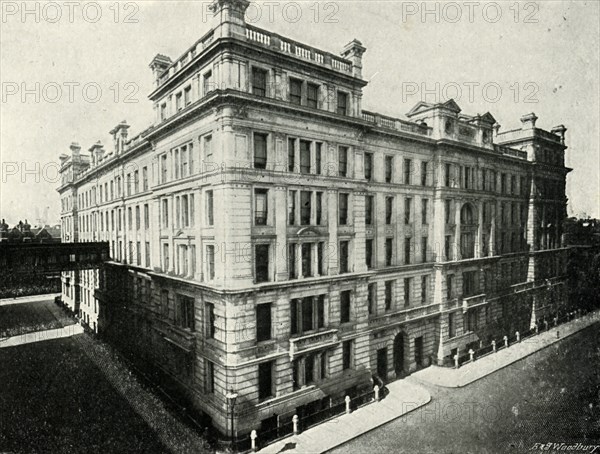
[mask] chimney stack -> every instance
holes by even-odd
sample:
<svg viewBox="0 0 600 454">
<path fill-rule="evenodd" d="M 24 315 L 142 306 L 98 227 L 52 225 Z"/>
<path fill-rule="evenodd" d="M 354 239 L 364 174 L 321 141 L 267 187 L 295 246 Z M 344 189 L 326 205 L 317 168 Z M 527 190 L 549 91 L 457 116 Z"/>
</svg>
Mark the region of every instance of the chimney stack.
<svg viewBox="0 0 600 454">
<path fill-rule="evenodd" d="M 551 132 L 559 136 L 563 145 L 565 144 L 565 137 L 567 129 L 564 125 L 559 125 L 552 128 Z"/>
<path fill-rule="evenodd" d="M 125 143 L 127 139 L 128 133 L 127 131 L 130 127 L 124 119 L 123 121 L 110 131 L 110 133 L 113 137 L 114 149 L 117 155 L 124 151 Z"/>
<path fill-rule="evenodd" d="M 342 57 L 351 61 L 352 63 L 352 72 L 354 77 L 358 78 L 362 78 L 362 57 L 366 50 L 366 49 L 359 40 L 355 39 L 346 45 L 341 53 Z"/>
<path fill-rule="evenodd" d="M 521 117 L 522 129 L 533 129 L 535 128 L 538 117 L 532 112 Z"/>
<path fill-rule="evenodd" d="M 246 40 L 246 28 L 245 13 L 250 3 L 248 0 L 214 0 L 209 7 L 209 12 L 213 14 L 212 25 L 215 39 L 231 37 L 236 37 Z"/>
</svg>

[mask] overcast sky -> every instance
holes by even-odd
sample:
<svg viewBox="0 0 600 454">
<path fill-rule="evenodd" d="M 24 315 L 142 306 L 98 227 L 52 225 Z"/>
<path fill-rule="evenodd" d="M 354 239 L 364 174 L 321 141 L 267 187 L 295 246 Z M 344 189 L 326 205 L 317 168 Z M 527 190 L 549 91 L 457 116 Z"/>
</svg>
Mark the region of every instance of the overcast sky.
<svg viewBox="0 0 600 454">
<path fill-rule="evenodd" d="M 549 129 L 561 123 L 567 127 L 567 165 L 575 169 L 568 177 L 569 214 L 583 214 L 600 217 L 599 203 L 599 5 L 598 1 L 492 2 L 463 3 L 355 1 L 327 2 L 273 2 L 269 6 L 259 3 L 249 9 L 247 17 L 252 24 L 336 54 L 351 40 L 357 37 L 365 46 L 363 76 L 370 81 L 363 94 L 363 109 L 402 117 L 418 101 L 441 102 L 453 96 L 466 114 L 491 112 L 505 130 L 520 127 L 519 117 L 533 111 L 539 116 L 538 127 Z M 71 141 L 78 141 L 85 151 L 97 140 L 110 145 L 108 130 L 126 118 L 134 135 L 152 122 L 152 107 L 147 98 L 153 83 L 149 63 L 158 52 L 176 59 L 210 28 L 204 18 L 205 2 L 76 2 L 73 6 L 63 3 L 27 3 L 30 13 L 23 15 L 23 2 L 3 1 L 0 38 L 2 94 L 0 109 L 0 149 L 2 164 L 2 183 L 0 189 L 0 216 L 13 223 L 26 218 L 31 222 L 48 207 L 48 222 L 58 222 L 60 209 L 57 173 L 58 155 L 68 152 Z M 31 91 L 23 97 L 23 88 Z"/>
</svg>

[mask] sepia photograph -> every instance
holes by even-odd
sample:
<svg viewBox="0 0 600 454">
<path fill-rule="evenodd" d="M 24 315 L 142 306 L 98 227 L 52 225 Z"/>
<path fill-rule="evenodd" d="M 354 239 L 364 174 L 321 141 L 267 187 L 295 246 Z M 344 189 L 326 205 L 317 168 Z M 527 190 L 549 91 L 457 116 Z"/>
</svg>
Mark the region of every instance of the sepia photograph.
<svg viewBox="0 0 600 454">
<path fill-rule="evenodd" d="M 600 2 L 579 0 L 497 1 L 310 0 L 288 1 L 220 0 L 0 0 L 0 454 L 441 454 L 600 453 Z"/>
</svg>

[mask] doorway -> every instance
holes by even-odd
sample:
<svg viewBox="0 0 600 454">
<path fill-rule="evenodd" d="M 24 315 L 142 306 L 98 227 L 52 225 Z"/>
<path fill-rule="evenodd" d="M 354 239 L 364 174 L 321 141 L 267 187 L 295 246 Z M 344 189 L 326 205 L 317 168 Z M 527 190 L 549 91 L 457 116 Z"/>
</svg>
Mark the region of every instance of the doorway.
<svg viewBox="0 0 600 454">
<path fill-rule="evenodd" d="M 394 340 L 394 369 L 397 376 L 400 376 L 404 374 L 404 345 L 405 341 L 403 333 L 399 333 Z"/>
<path fill-rule="evenodd" d="M 387 348 L 382 348 L 377 350 L 377 374 L 380 379 L 387 382 L 387 372 L 388 368 L 387 353 Z"/>
</svg>

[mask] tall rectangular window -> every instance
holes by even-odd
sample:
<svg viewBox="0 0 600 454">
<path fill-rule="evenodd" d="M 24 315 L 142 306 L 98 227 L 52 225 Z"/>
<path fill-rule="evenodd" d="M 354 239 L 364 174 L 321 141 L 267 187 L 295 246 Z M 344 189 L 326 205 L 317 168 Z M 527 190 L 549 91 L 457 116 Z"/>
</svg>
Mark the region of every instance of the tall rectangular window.
<svg viewBox="0 0 600 454">
<path fill-rule="evenodd" d="M 445 223 L 448 224 L 450 223 L 451 217 L 451 201 L 450 199 L 446 199 L 445 202 Z"/>
<path fill-rule="evenodd" d="M 140 230 L 141 226 L 141 219 L 140 210 L 140 206 L 136 206 L 135 208 L 136 226 L 136 230 Z"/>
<path fill-rule="evenodd" d="M 257 337 L 258 342 L 269 340 L 271 339 L 271 303 L 267 303 L 265 304 L 258 304 L 256 307 L 256 315 Z"/>
<path fill-rule="evenodd" d="M 215 307 L 213 303 L 206 302 L 205 305 L 205 336 L 210 339 L 214 338 L 216 333 L 215 312 Z"/>
<path fill-rule="evenodd" d="M 308 83 L 307 86 L 307 106 L 311 108 L 318 108 L 318 94 L 319 86 L 315 84 Z"/>
<path fill-rule="evenodd" d="M 195 331 L 195 321 L 194 310 L 195 302 L 194 298 L 188 296 L 176 294 L 176 303 L 175 322 L 178 326 L 191 331 Z"/>
<path fill-rule="evenodd" d="M 445 187 L 450 187 L 451 183 L 451 164 L 447 163 L 445 165 L 444 184 Z"/>
<path fill-rule="evenodd" d="M 386 156 L 385 159 L 385 181 L 386 183 L 390 183 L 392 182 L 393 172 L 393 157 L 391 156 Z"/>
<path fill-rule="evenodd" d="M 391 310 L 393 298 L 393 290 L 394 282 L 396 281 L 386 281 L 385 284 L 385 309 L 386 311 Z"/>
<path fill-rule="evenodd" d="M 448 316 L 448 333 L 449 331 L 448 337 L 453 339 L 456 335 L 456 334 L 455 313 L 449 313 Z"/>
<path fill-rule="evenodd" d="M 267 225 L 268 203 L 268 190 L 264 189 L 255 189 L 254 195 L 255 199 L 255 225 Z"/>
<path fill-rule="evenodd" d="M 448 274 L 446 278 L 446 284 L 447 300 L 449 301 L 453 298 L 454 294 L 454 275 L 450 274 Z"/>
<path fill-rule="evenodd" d="M 166 183 L 168 178 L 168 174 L 167 155 L 165 154 L 164 153 L 161 157 L 160 163 L 161 167 L 161 183 Z M 112 181 L 111 183 L 111 194 L 112 192 Z"/>
<path fill-rule="evenodd" d="M 345 323 L 350 322 L 351 316 L 351 290 L 348 290 L 340 292 L 340 322 Z"/>
<path fill-rule="evenodd" d="M 213 226 L 214 224 L 214 197 L 213 192 L 214 191 L 210 190 L 206 192 L 206 213 L 207 219 L 206 219 L 208 227 L 209 226 Z"/>
<path fill-rule="evenodd" d="M 345 273 L 349 272 L 349 241 L 339 241 L 339 269 L 340 273 Z"/>
<path fill-rule="evenodd" d="M 411 184 L 412 166 L 412 160 L 410 159 L 404 159 L 404 184 L 409 185 Z"/>
<path fill-rule="evenodd" d="M 168 271 L 170 266 L 169 247 L 169 245 L 165 243 L 164 245 L 163 243 L 163 269 L 164 271 Z"/>
<path fill-rule="evenodd" d="M 206 257 L 207 275 L 206 277 L 208 281 L 214 280 L 215 276 L 215 245 L 206 245 Z"/>
<path fill-rule="evenodd" d="M 211 135 L 204 136 L 203 143 L 204 160 L 206 163 L 214 161 L 213 160 L 212 139 Z"/>
<path fill-rule="evenodd" d="M 422 276 L 421 279 L 421 302 L 422 304 L 426 304 L 428 296 L 429 276 Z"/>
<path fill-rule="evenodd" d="M 145 242 L 145 267 L 149 268 L 150 266 L 150 242 Z"/>
<path fill-rule="evenodd" d="M 267 81 L 267 71 L 259 68 L 254 67 L 252 70 L 252 93 L 261 96 L 266 97 Z"/>
<path fill-rule="evenodd" d="M 347 177 L 348 165 L 348 147 L 340 146 L 338 149 L 338 175 L 343 177 Z"/>
<path fill-rule="evenodd" d="M 410 264 L 411 262 L 411 238 L 407 236 L 404 240 L 404 263 L 406 264 Z"/>
<path fill-rule="evenodd" d="M 349 194 L 345 194 L 341 193 L 339 196 L 339 204 L 338 208 L 339 220 L 339 225 L 347 225 L 348 221 L 348 204 Z"/>
<path fill-rule="evenodd" d="M 295 168 L 295 157 L 296 139 L 292 138 L 288 138 L 288 171 L 290 172 L 294 172 Z"/>
<path fill-rule="evenodd" d="M 422 206 L 421 204 L 422 212 L 422 224 L 424 225 L 428 224 L 428 204 L 429 200 L 427 199 L 422 199 Z"/>
<path fill-rule="evenodd" d="M 421 162 L 421 185 L 423 186 L 427 186 L 428 180 L 428 162 Z"/>
<path fill-rule="evenodd" d="M 370 314 L 374 314 L 377 312 L 376 307 L 376 284 L 374 283 L 370 283 L 367 288 L 368 292 L 367 297 L 367 301 L 368 313 Z"/>
<path fill-rule="evenodd" d="M 394 198 L 390 196 L 391 197 L 386 197 L 385 202 L 385 221 L 386 225 L 391 225 L 392 223 L 393 208 L 393 204 Z"/>
<path fill-rule="evenodd" d="M 411 220 L 411 215 L 412 199 L 410 198 L 405 198 L 404 220 L 404 222 L 406 225 L 410 224 Z"/>
<path fill-rule="evenodd" d="M 297 191 L 291 190 L 290 190 L 288 194 L 288 224 L 291 225 L 295 225 L 296 211 L 296 195 Z"/>
<path fill-rule="evenodd" d="M 288 267 L 289 279 L 295 279 L 296 277 L 296 244 L 289 244 L 288 247 Z"/>
<path fill-rule="evenodd" d="M 311 159 L 310 142 L 302 140 L 300 142 L 300 170 L 302 174 L 309 174 L 311 170 Z"/>
<path fill-rule="evenodd" d="M 427 256 L 428 238 L 425 236 L 422 237 L 421 246 L 421 254 L 422 262 L 425 263 L 427 262 Z"/>
<path fill-rule="evenodd" d="M 313 277 L 312 260 L 312 243 L 302 243 L 301 247 L 302 261 L 302 275 L 305 277 Z"/>
<path fill-rule="evenodd" d="M 348 94 L 343 92 L 338 91 L 337 94 L 337 113 L 340 115 L 347 115 L 348 107 Z"/>
<path fill-rule="evenodd" d="M 364 176 L 367 181 L 372 181 L 373 177 L 373 154 L 371 153 L 364 153 Z"/>
<path fill-rule="evenodd" d="M 271 361 L 269 362 L 259 364 L 258 371 L 258 390 L 259 400 L 264 400 L 269 398 L 273 396 L 272 378 L 273 370 L 273 366 L 274 362 Z"/>
<path fill-rule="evenodd" d="M 212 71 L 207 71 L 203 76 L 203 96 L 205 96 L 212 91 L 213 87 L 212 80 Z"/>
<path fill-rule="evenodd" d="M 294 78 L 289 78 L 290 88 L 290 102 L 294 104 L 301 105 L 302 103 L 302 81 Z"/>
<path fill-rule="evenodd" d="M 374 198 L 374 196 L 366 196 L 365 199 L 365 224 L 368 225 L 372 225 L 373 223 Z"/>
<path fill-rule="evenodd" d="M 142 185 L 143 191 L 147 191 L 148 189 L 148 169 L 147 167 L 143 167 L 142 172 L 142 181 L 143 181 Z"/>
<path fill-rule="evenodd" d="M 301 225 L 310 225 L 311 217 L 311 210 L 312 212 L 311 202 L 312 192 L 308 191 L 300 191 L 300 215 Z"/>
<path fill-rule="evenodd" d="M 315 146 L 315 173 L 319 175 L 322 173 L 321 166 L 322 168 L 322 143 L 316 141 Z"/>
<path fill-rule="evenodd" d="M 210 361 L 206 359 L 204 360 L 205 368 L 205 393 L 209 394 L 214 392 L 214 381 L 215 383 L 214 364 Z"/>
<path fill-rule="evenodd" d="M 350 340 L 348 341 L 344 341 L 342 345 L 343 354 L 342 355 L 342 364 L 343 370 L 351 369 L 353 365 L 353 357 L 354 353 L 353 350 L 353 346 L 354 340 Z"/>
<path fill-rule="evenodd" d="M 393 258 L 393 238 L 386 238 L 385 243 L 385 265 L 388 266 L 392 266 Z"/>
<path fill-rule="evenodd" d="M 412 278 L 404 278 L 404 306 L 406 307 L 410 306 L 411 301 L 412 285 Z"/>
<path fill-rule="evenodd" d="M 316 224 L 321 226 L 322 222 L 322 205 L 323 193 L 321 192 L 317 192 L 316 195 Z"/>
<path fill-rule="evenodd" d="M 136 170 L 134 172 L 134 193 L 138 193 L 139 191 L 139 172 L 140 171 Z"/>
<path fill-rule="evenodd" d="M 365 242 L 365 257 L 367 268 L 368 269 L 374 268 L 373 267 L 373 239 L 366 239 Z"/>
<path fill-rule="evenodd" d="M 191 104 L 191 86 L 189 86 L 184 89 L 184 105 L 187 106 Z"/>
<path fill-rule="evenodd" d="M 451 236 L 446 234 L 445 238 L 444 249 L 444 255 L 447 261 L 451 260 L 452 259 L 451 248 Z"/>
<path fill-rule="evenodd" d="M 254 133 L 254 168 L 259 169 L 266 169 L 267 159 L 267 134 Z"/>
<path fill-rule="evenodd" d="M 265 282 L 269 281 L 269 244 L 259 244 L 255 246 L 255 268 L 256 282 L 258 283 Z"/>
</svg>

